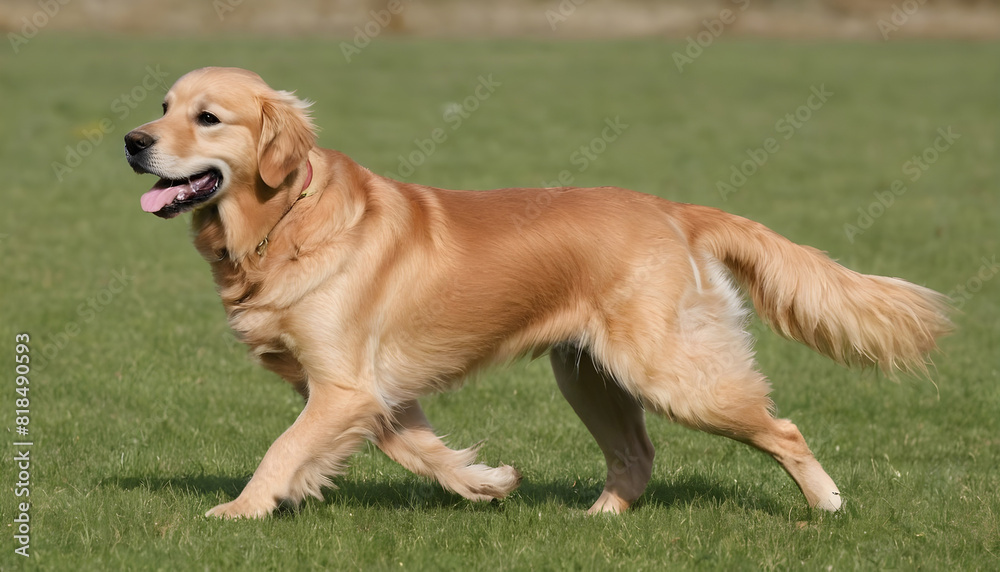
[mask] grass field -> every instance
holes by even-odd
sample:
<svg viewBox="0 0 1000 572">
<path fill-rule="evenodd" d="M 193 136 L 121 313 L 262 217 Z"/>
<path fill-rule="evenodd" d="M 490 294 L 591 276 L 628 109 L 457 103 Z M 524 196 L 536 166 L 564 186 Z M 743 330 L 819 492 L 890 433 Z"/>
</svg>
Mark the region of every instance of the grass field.
<svg viewBox="0 0 1000 572">
<path fill-rule="evenodd" d="M 1000 132 L 1000 45 L 967 43 L 849 43 L 716 42 L 679 73 L 671 54 L 684 44 L 648 40 L 597 42 L 377 40 L 347 62 L 337 41 L 313 39 L 107 39 L 41 34 L 18 53 L 0 53 L 0 227 L 3 423 L 9 433 L 2 466 L 0 570 L 369 569 L 619 569 L 996 570 L 1000 565 L 1000 328 L 998 136 Z M 154 181 L 131 173 L 123 158 L 121 136 L 158 115 L 164 87 L 189 69 L 210 64 L 238 65 L 256 70 L 273 85 L 314 100 L 321 145 L 342 150 L 377 173 L 414 171 L 405 179 L 455 189 L 538 185 L 568 176 L 578 185 L 615 184 L 681 201 L 713 205 L 760 221 L 796 241 L 822 248 L 854 270 L 902 277 L 956 296 L 958 331 L 944 342 L 932 382 L 848 371 L 755 325 L 761 368 L 771 377 L 779 415 L 794 420 L 845 496 L 845 510 L 833 516 L 810 511 L 793 483 L 770 458 L 739 444 L 650 418 L 649 431 L 659 453 L 651 485 L 635 510 L 614 519 L 583 515 L 604 484 L 600 451 L 559 394 L 544 359 L 485 374 L 459 392 L 424 399 L 428 416 L 453 446 L 467 446 L 485 438 L 483 460 L 513 464 L 525 474 L 521 489 L 498 504 L 471 504 L 398 467 L 370 445 L 359 452 L 326 500 L 262 522 L 222 522 L 201 517 L 207 509 L 238 494 L 269 445 L 297 416 L 301 400 L 276 377 L 251 364 L 230 335 L 206 265 L 190 244 L 185 220 L 163 221 L 140 211 L 138 198 Z M 30 559 L 15 554 L 16 481 L 15 386 L 15 333 L 30 333 Z M 448 138 L 427 154 L 422 143 L 438 127 Z M 601 136 L 607 120 L 626 125 L 614 139 Z M 478 83 L 493 78 L 490 96 L 475 98 Z"/>
</svg>

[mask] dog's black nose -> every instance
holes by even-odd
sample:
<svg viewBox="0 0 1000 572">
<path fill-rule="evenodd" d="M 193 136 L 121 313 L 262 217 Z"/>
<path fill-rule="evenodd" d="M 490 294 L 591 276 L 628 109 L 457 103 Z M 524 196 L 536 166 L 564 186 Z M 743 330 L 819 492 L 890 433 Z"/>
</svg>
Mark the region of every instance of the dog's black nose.
<svg viewBox="0 0 1000 572">
<path fill-rule="evenodd" d="M 137 154 L 149 147 L 156 141 L 151 135 L 141 131 L 134 130 L 128 133 L 125 137 L 125 146 L 128 154 L 133 155 Z"/>
</svg>

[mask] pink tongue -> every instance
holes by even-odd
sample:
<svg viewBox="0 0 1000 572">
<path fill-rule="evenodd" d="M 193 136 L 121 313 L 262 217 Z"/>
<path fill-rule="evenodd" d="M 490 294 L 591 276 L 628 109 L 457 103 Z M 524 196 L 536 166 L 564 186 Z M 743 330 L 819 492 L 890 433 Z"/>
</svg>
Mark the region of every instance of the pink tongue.
<svg viewBox="0 0 1000 572">
<path fill-rule="evenodd" d="M 146 212 L 155 213 L 175 200 L 180 194 L 182 200 L 212 187 L 218 181 L 213 173 L 206 173 L 195 179 L 190 179 L 185 183 L 179 185 L 162 188 L 158 185 L 170 183 L 162 178 L 150 191 L 142 195 L 140 202 L 142 209 Z"/>
<path fill-rule="evenodd" d="M 146 212 L 155 213 L 174 200 L 180 192 L 186 188 L 190 190 L 190 185 L 185 184 L 161 189 L 159 188 L 154 188 L 142 195 L 140 201 L 142 209 Z"/>
</svg>

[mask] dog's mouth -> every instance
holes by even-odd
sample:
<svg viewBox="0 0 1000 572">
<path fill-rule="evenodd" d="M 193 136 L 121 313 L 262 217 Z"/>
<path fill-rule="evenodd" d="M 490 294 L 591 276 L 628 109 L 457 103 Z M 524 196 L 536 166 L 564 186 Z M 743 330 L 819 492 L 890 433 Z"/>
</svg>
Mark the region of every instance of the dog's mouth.
<svg viewBox="0 0 1000 572">
<path fill-rule="evenodd" d="M 153 186 L 151 190 L 142 195 L 140 202 L 143 210 L 164 218 L 171 218 L 192 209 L 211 198 L 220 187 L 223 179 L 221 173 L 215 169 L 210 169 L 183 179 L 168 179 L 162 178 Z"/>
</svg>

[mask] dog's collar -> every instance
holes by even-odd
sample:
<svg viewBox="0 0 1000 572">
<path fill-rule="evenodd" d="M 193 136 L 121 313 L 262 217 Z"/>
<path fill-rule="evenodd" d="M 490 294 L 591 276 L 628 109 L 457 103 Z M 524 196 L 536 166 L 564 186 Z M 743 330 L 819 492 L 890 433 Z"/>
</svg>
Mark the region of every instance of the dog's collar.
<svg viewBox="0 0 1000 572">
<path fill-rule="evenodd" d="M 305 180 L 301 192 L 294 202 L 290 204 L 282 215 L 256 247 L 256 252 L 259 257 L 264 257 L 267 247 L 269 243 L 269 236 L 283 219 L 301 199 L 305 198 L 312 194 L 308 189 L 313 177 L 313 169 L 311 165 L 311 161 L 307 160 L 307 171 Z"/>
<path fill-rule="evenodd" d="M 301 194 L 307 196 L 310 194 L 307 190 L 312 180 L 313 174 L 313 169 L 311 165 L 311 161 L 307 160 L 307 172 L 305 180 L 303 184 L 302 190 Z"/>
</svg>

